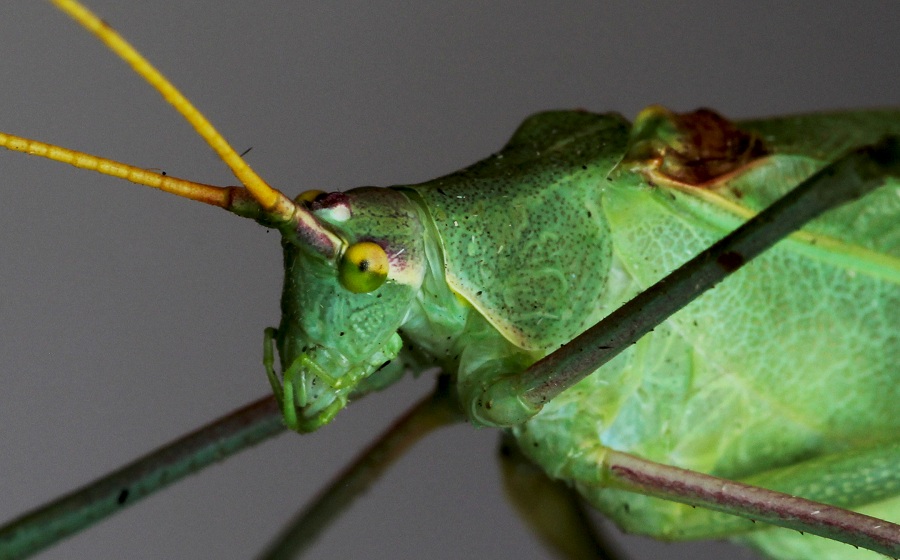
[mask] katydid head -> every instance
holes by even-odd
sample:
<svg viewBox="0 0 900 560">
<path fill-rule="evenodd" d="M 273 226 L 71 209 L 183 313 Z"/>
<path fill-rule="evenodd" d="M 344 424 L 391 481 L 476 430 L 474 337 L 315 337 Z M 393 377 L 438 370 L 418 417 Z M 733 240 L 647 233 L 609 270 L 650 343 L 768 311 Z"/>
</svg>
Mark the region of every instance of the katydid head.
<svg viewBox="0 0 900 560">
<path fill-rule="evenodd" d="M 340 249 L 332 256 L 288 232 L 284 237 L 285 280 L 282 298 L 282 318 L 276 337 L 283 375 L 280 381 L 269 374 L 289 427 L 299 431 L 311 431 L 326 423 L 346 404 L 349 397 L 376 387 L 402 372 L 402 365 L 394 361 L 403 345 L 397 331 L 405 319 L 424 277 L 425 269 L 424 233 L 416 207 L 404 194 L 390 189 L 361 188 L 342 193 L 307 192 L 297 198 L 297 204 L 308 210 L 318 223 L 340 239 Z"/>
</svg>

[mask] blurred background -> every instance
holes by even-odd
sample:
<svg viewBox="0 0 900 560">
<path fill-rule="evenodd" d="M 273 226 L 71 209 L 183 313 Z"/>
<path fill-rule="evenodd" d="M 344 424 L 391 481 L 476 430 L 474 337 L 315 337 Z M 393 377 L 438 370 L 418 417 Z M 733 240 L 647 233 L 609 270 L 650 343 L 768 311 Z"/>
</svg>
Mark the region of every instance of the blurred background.
<svg viewBox="0 0 900 560">
<path fill-rule="evenodd" d="M 569 2 L 430 3 L 154 0 L 139 3 L 92 0 L 88 4 L 129 39 L 206 113 L 239 151 L 252 148 L 247 159 L 270 183 L 288 193 L 419 182 L 456 170 L 499 149 L 522 119 L 538 110 L 575 107 L 633 115 L 646 104 L 657 103 L 682 111 L 706 105 L 734 118 L 830 109 L 897 105 L 900 100 L 896 31 L 900 25 L 900 4 L 893 2 L 839 3 L 625 3 Z M 0 206 L 0 355 L 3 359 L 0 398 L 0 518 L 9 519 L 270 391 L 260 361 L 263 327 L 277 324 L 282 265 L 277 234 L 223 212 L 60 164 L 4 152 L 0 154 L 0 176 L 7 201 Z M 165 491 L 44 553 L 41 558 L 247 558 L 260 551 L 286 520 L 392 420 L 432 387 L 432 379 L 418 379 L 356 403 L 320 432 L 306 436 L 283 435 Z M 164 102 L 94 39 L 43 1 L 17 0 L 0 2 L 0 129 L 206 183 L 234 184 L 228 170 Z M 547 553 L 521 524 L 503 498 L 495 461 L 497 433 L 459 425 L 422 442 L 321 539 L 310 558 L 547 558 Z M 628 537 L 632 558 L 755 558 L 751 552 L 719 543 L 672 545 Z"/>
</svg>

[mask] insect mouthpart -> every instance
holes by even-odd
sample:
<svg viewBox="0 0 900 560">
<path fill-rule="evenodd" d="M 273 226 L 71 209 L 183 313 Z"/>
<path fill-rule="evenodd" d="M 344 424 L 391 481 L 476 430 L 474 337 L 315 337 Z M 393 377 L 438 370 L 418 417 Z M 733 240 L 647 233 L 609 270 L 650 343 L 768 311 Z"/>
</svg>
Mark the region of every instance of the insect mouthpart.
<svg viewBox="0 0 900 560">
<path fill-rule="evenodd" d="M 264 360 L 268 377 L 283 414 L 286 425 L 293 430 L 301 432 L 313 431 L 330 421 L 347 403 L 347 397 L 357 383 L 359 375 L 355 375 L 350 361 L 339 352 L 324 346 L 304 346 L 296 351 L 282 356 L 283 374 L 279 377 L 274 370 L 274 357 L 272 351 L 276 329 L 266 329 L 266 356 Z"/>
<path fill-rule="evenodd" d="M 292 405 L 299 415 L 298 421 L 302 424 L 308 424 L 314 429 L 330 421 L 347 403 L 347 396 L 355 384 L 356 378 L 347 358 L 332 349 L 321 346 L 315 346 L 299 354 L 284 373 L 283 379 L 285 406 Z M 289 398 L 292 392 L 293 399 Z"/>
<path fill-rule="evenodd" d="M 399 378 L 405 371 L 403 361 L 395 359 L 402 346 L 402 339 L 395 332 L 384 346 L 370 355 L 352 358 L 329 345 L 303 345 L 291 352 L 289 346 L 283 356 L 283 376 L 277 376 L 273 367 L 272 342 L 276 329 L 269 329 L 267 333 L 266 371 L 288 428 L 300 432 L 311 432 L 330 422 L 338 412 L 346 406 L 350 398 L 380 389 Z"/>
</svg>

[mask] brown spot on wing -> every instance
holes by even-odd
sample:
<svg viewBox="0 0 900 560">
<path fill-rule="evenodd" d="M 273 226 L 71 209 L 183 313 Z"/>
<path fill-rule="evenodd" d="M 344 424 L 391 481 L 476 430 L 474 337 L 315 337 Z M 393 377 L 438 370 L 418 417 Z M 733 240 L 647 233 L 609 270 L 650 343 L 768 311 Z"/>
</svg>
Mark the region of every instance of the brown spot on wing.
<svg viewBox="0 0 900 560">
<path fill-rule="evenodd" d="M 633 125 L 624 162 L 667 179 L 694 186 L 708 185 L 744 167 L 769 153 L 760 137 L 741 130 L 731 122 L 712 110 L 702 108 L 689 113 L 678 114 L 659 106 L 651 106 L 641 112 Z"/>
</svg>

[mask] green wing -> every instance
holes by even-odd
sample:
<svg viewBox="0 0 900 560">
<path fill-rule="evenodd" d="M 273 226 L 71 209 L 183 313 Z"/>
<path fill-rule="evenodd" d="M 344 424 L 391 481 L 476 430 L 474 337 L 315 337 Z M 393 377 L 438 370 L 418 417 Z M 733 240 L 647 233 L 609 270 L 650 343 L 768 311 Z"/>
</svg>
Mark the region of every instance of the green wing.
<svg viewBox="0 0 900 560">
<path fill-rule="evenodd" d="M 741 129 L 759 134 L 769 149 L 777 154 L 803 156 L 825 162 L 832 161 L 850 150 L 863 145 L 874 143 L 887 134 L 900 134 L 900 109 L 849 111 L 826 113 L 815 113 L 784 117 L 743 121 L 738 123 Z"/>
<path fill-rule="evenodd" d="M 815 114 L 744 122 L 739 124 L 742 128 L 760 135 L 774 154 L 770 162 L 750 170 L 729 186 L 728 192 L 740 194 L 735 200 L 755 211 L 759 211 L 789 190 L 794 184 L 851 149 L 876 142 L 887 134 L 900 135 L 900 110 L 874 110 Z M 841 207 L 806 228 L 846 243 L 900 259 L 900 226 L 897 222 L 900 211 L 900 179 L 888 179 L 886 186 L 858 202 Z"/>
<path fill-rule="evenodd" d="M 896 384 L 900 359 L 900 313 L 900 182 L 894 179 L 876 192 L 853 204 L 822 217 L 809 227 L 812 237 L 784 241 L 676 315 L 668 323 L 688 343 L 711 376 L 705 382 L 694 372 L 697 395 L 725 383 L 733 397 L 745 403 L 729 411 L 735 419 L 746 409 L 746 419 L 732 424 L 751 426 L 781 416 L 771 427 L 777 432 L 778 423 L 797 422 L 819 434 L 813 448 L 842 447 L 895 438 L 900 419 L 893 411 L 900 393 Z M 613 233 L 616 254 L 640 287 L 644 289 L 744 221 L 728 212 L 687 191 L 621 185 L 610 188 L 603 204 Z M 832 146 L 813 155 L 844 153 L 858 142 L 873 142 L 888 132 L 900 132 L 900 112 L 889 112 L 812 115 L 753 123 L 774 154 L 731 180 L 721 189 L 733 203 L 756 211 L 828 163 L 803 151 L 811 146 Z M 758 448 L 752 453 L 741 444 L 720 453 L 716 461 L 727 470 L 755 469 L 741 462 L 760 455 L 768 440 L 750 442 Z M 725 434 L 709 434 L 709 439 L 724 448 Z M 682 434 L 677 445 L 685 448 L 692 436 Z"/>
<path fill-rule="evenodd" d="M 893 179 L 872 195 L 817 220 L 806 237 L 794 237 L 777 245 L 673 317 L 593 375 L 547 404 L 540 414 L 515 432 L 529 456 L 551 473 L 579 485 L 588 499 L 618 522 L 633 529 L 663 535 L 680 528 L 683 514 L 693 511 L 589 486 L 596 483 L 596 457 L 606 446 L 654 460 L 732 478 L 742 478 L 778 467 L 859 448 L 875 448 L 895 440 L 900 432 L 898 366 L 900 362 L 900 263 L 897 241 L 900 230 L 900 184 Z M 745 220 L 730 209 L 754 212 L 828 163 L 823 154 L 833 157 L 860 143 L 870 142 L 898 128 L 899 112 L 810 116 L 755 124 L 774 153 L 712 188 L 726 203 L 710 202 L 709 189 L 665 188 L 648 184 L 641 176 L 625 174 L 605 190 L 602 205 L 614 239 L 613 270 L 620 266 L 640 289 L 646 288 Z M 889 519 L 897 519 L 896 499 L 878 513 Z M 818 244 L 827 238 L 833 243 L 826 248 Z M 885 498 L 895 494 L 885 487 Z"/>
</svg>

